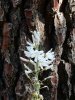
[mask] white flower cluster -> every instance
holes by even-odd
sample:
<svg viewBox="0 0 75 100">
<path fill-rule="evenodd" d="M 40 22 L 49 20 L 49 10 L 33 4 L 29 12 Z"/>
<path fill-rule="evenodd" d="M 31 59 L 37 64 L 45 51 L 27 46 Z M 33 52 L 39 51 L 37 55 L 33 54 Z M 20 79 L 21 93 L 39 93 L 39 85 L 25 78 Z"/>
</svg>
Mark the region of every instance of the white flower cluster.
<svg viewBox="0 0 75 100">
<path fill-rule="evenodd" d="M 40 32 L 38 31 L 34 31 L 32 35 L 32 38 L 34 46 L 39 45 L 40 45 L 40 40 L 41 42 L 40 36 Z"/>
<path fill-rule="evenodd" d="M 25 56 L 30 60 L 28 61 L 32 61 L 35 66 L 37 62 L 39 67 L 39 68 L 43 70 L 43 69 L 47 70 L 48 69 L 52 69 L 53 71 L 53 62 L 55 58 L 54 54 L 55 53 L 51 51 L 53 50 L 49 50 L 46 54 L 43 50 L 38 50 L 38 48 L 36 48 L 36 45 L 40 45 L 40 35 L 39 34 L 41 33 L 37 32 L 34 31 L 34 34 L 32 36 L 33 42 L 27 42 L 27 44 L 26 49 L 28 50 L 24 51 Z M 28 69 L 26 64 L 24 64 L 24 65 L 26 69 L 28 70 L 24 72 L 28 73 L 32 73 L 31 69 L 29 69 L 29 67 Z M 22 61 L 23 59 L 24 61 L 24 58 L 20 57 Z M 26 61 L 26 60 L 25 59 L 25 61 Z"/>
<path fill-rule="evenodd" d="M 38 62 L 40 68 L 41 66 L 42 70 L 44 66 L 46 69 L 47 69 L 51 67 L 50 65 L 51 65 L 55 58 L 54 57 L 54 52 L 51 51 L 53 50 L 51 50 L 46 53 L 42 50 L 40 51 L 34 48 L 33 45 L 32 43 L 32 45 L 28 45 L 27 47 L 27 51 L 24 51 L 26 57 L 28 57 L 30 59 L 34 58 L 33 59 L 34 63 L 37 63 Z"/>
</svg>

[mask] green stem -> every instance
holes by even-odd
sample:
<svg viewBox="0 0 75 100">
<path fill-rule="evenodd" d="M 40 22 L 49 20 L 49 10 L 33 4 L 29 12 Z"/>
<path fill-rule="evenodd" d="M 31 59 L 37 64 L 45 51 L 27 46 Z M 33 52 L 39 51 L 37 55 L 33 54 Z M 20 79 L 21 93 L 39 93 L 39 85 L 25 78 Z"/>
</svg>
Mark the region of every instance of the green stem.
<svg viewBox="0 0 75 100">
<path fill-rule="evenodd" d="M 32 100 L 42 100 L 38 97 L 40 97 L 40 83 L 38 78 L 39 72 L 39 68 L 38 63 L 37 61 L 35 68 L 35 73 L 36 71 L 34 78 L 35 76 L 35 80 L 33 84 L 34 90 L 34 92 L 32 96 Z"/>
</svg>

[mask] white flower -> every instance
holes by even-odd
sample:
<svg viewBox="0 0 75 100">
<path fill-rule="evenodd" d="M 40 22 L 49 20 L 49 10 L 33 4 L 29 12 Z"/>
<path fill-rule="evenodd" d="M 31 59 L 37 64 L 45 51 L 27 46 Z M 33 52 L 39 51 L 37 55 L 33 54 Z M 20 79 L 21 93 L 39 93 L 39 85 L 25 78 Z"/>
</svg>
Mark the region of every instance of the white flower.
<svg viewBox="0 0 75 100">
<path fill-rule="evenodd" d="M 29 46 L 27 46 L 27 51 L 24 51 L 25 56 L 27 56 L 29 58 L 34 58 L 35 54 L 35 49 L 34 51 L 33 47 Z"/>
<path fill-rule="evenodd" d="M 42 51 L 35 50 L 35 54 L 34 61 L 37 62 L 39 61 L 39 56 L 41 58 L 43 56 L 44 52 Z"/>
<path fill-rule="evenodd" d="M 34 31 L 32 36 L 33 42 L 33 44 L 38 45 L 39 45 L 40 41 L 40 32 L 38 31 Z"/>
<path fill-rule="evenodd" d="M 49 69 L 51 65 L 49 65 L 53 63 L 51 62 L 53 62 L 55 58 L 54 57 L 54 52 L 51 51 L 51 50 L 46 53 L 43 52 L 45 51 L 40 51 L 36 49 L 37 50 L 32 49 L 34 48 L 30 46 L 27 46 L 27 50 L 29 51 L 24 51 L 25 54 L 29 59 L 32 58 L 30 59 L 34 58 L 33 61 L 35 63 L 39 62 L 38 63 L 39 66 L 42 70 L 44 66 L 45 67 L 48 67 L 45 69 Z"/>
<path fill-rule="evenodd" d="M 33 48 L 32 46 L 26 46 L 27 50 L 28 51 L 30 52 L 35 50 Z"/>
<path fill-rule="evenodd" d="M 47 59 L 44 52 L 43 54 L 38 56 L 38 61 L 39 65 L 41 68 L 44 67 L 46 68 L 44 69 L 49 69 L 50 67 L 51 66 L 52 68 L 51 63 L 52 65 L 52 63 L 54 59 L 54 55 L 51 56 L 53 57 L 49 59 L 49 56 Z M 51 53 L 51 52 L 50 51 L 50 53 Z M 53 55 L 53 52 L 52 53 Z M 42 66 L 43 67 L 41 67 L 41 66 Z"/>
<path fill-rule="evenodd" d="M 49 65 L 49 63 L 43 59 L 44 60 L 40 60 L 39 63 L 40 68 L 41 66 L 44 67 L 48 67 Z"/>
<path fill-rule="evenodd" d="M 24 51 L 25 56 L 29 58 L 31 57 L 31 53 L 27 51 Z"/>
<path fill-rule="evenodd" d="M 49 50 L 46 54 L 46 57 L 44 57 L 48 60 L 54 61 L 53 60 L 55 59 L 54 54 L 55 53 L 51 51 L 53 50 Z"/>
<path fill-rule="evenodd" d="M 32 38 L 33 44 L 30 40 L 30 42 L 26 42 L 28 43 L 26 44 L 30 46 L 34 48 L 37 48 L 35 47 L 40 45 L 41 38 L 40 37 L 40 33 L 38 31 L 34 31 L 33 33 L 32 31 Z"/>
<path fill-rule="evenodd" d="M 27 56 L 29 58 L 34 58 L 34 61 L 37 62 L 39 56 L 43 54 L 45 52 L 41 51 L 35 50 L 30 46 L 27 46 L 27 50 L 29 51 L 24 51 L 26 57 Z"/>
</svg>

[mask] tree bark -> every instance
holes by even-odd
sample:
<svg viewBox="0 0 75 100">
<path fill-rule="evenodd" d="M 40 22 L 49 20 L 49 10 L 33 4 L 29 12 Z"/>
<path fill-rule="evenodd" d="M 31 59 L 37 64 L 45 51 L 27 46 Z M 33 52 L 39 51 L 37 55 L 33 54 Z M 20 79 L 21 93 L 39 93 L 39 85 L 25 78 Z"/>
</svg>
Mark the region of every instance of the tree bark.
<svg viewBox="0 0 75 100">
<path fill-rule="evenodd" d="M 25 76 L 22 62 L 20 60 L 20 56 L 24 57 L 24 50 L 26 45 L 26 41 L 30 39 L 32 42 L 32 38 L 31 35 L 32 35 L 31 31 L 33 31 L 37 29 L 40 31 L 41 35 L 41 39 L 43 47 L 43 48 L 45 52 L 52 48 L 56 55 L 56 60 L 55 64 L 57 68 L 56 76 L 54 72 L 54 78 L 50 80 L 50 79 L 43 83 L 49 87 L 49 91 L 48 89 L 41 89 L 40 92 L 43 96 L 45 100 L 75 100 L 75 1 L 73 0 L 0 0 L 0 100 L 30 100 L 31 96 L 29 92 L 28 94 L 25 87 L 30 87 L 30 90 L 32 87 L 29 79 Z M 49 70 L 48 72 L 43 72 L 42 75 L 43 76 L 39 76 L 42 81 L 44 77 L 52 73 Z M 51 82 L 55 82 L 55 87 L 53 86 Z M 64 19 L 63 23 L 60 23 L 63 21 L 59 21 L 63 19 Z M 63 34 L 64 27 L 65 28 L 66 28 L 64 32 Z M 60 19 L 61 16 L 58 15 L 62 15 L 62 18 Z M 60 14 L 58 14 L 58 9 L 59 11 Z"/>
</svg>

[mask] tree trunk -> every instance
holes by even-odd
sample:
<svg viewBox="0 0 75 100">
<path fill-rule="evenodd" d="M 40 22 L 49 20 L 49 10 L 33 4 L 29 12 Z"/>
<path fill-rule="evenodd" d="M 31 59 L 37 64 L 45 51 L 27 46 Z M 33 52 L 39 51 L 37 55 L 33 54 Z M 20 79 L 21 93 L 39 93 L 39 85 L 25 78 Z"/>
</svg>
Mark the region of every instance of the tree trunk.
<svg viewBox="0 0 75 100">
<path fill-rule="evenodd" d="M 24 57 L 24 50 L 26 45 L 26 41 L 30 39 L 32 42 L 32 38 L 31 35 L 32 35 L 31 31 L 38 30 L 40 31 L 42 44 L 45 52 L 51 49 L 52 48 L 55 53 L 56 57 L 55 59 L 56 59 L 55 65 L 57 68 L 57 72 L 53 74 L 54 78 L 43 83 L 49 87 L 49 91 L 48 89 L 41 89 L 40 92 L 43 96 L 45 100 L 75 100 L 75 0 L 0 0 L 0 100 L 31 100 L 31 95 L 26 90 L 26 86 L 28 89 L 28 87 L 32 88 L 30 80 L 25 76 L 22 62 L 20 61 L 20 57 Z M 43 72 L 42 75 L 44 77 L 39 76 L 41 80 L 49 74 L 51 74 L 50 70 L 49 72 Z M 51 84 L 54 82 L 55 85 Z M 55 77 L 58 76 L 58 80 L 57 77 Z"/>
</svg>

